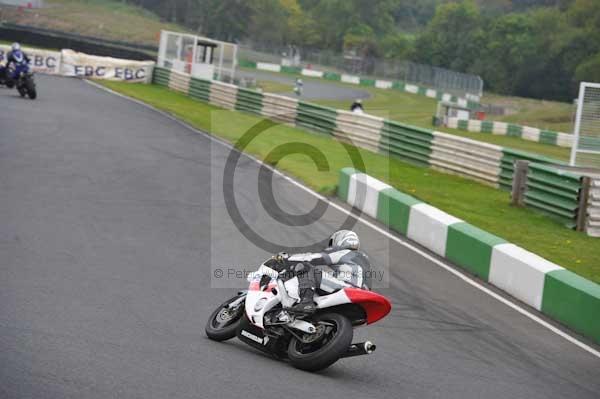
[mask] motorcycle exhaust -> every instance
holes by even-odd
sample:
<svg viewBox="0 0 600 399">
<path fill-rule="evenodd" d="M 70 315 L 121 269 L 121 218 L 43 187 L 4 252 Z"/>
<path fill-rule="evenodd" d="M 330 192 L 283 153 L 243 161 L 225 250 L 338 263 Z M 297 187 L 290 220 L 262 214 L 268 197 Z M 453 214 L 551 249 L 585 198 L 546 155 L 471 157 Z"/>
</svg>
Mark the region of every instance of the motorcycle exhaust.
<svg viewBox="0 0 600 399">
<path fill-rule="evenodd" d="M 352 344 L 348 349 L 341 357 L 343 358 L 371 354 L 376 350 L 376 345 L 369 341 L 364 342 Z"/>
</svg>

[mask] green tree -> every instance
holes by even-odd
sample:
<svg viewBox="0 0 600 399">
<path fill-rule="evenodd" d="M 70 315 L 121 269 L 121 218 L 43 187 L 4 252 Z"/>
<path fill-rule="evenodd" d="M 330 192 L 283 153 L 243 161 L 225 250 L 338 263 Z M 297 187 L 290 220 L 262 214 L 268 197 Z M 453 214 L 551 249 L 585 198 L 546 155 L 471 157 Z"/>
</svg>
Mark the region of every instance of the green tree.
<svg viewBox="0 0 600 399">
<path fill-rule="evenodd" d="M 513 93 L 519 83 L 519 74 L 527 64 L 531 65 L 535 63 L 535 46 L 531 38 L 533 26 L 529 18 L 520 14 L 510 14 L 495 20 L 484 37 L 485 47 L 476 63 L 474 69 L 483 75 L 484 79 L 492 90 L 502 93 Z"/>
<path fill-rule="evenodd" d="M 600 53 L 597 53 L 584 61 L 577 66 L 575 73 L 575 77 L 578 82 L 583 81 L 600 83 Z"/>
<path fill-rule="evenodd" d="M 480 13 L 474 1 L 466 0 L 461 2 L 443 4 L 437 7 L 435 15 L 424 32 L 417 40 L 416 47 L 416 57 L 419 62 L 460 70 L 467 70 L 472 62 L 477 58 L 482 34 Z"/>
<path fill-rule="evenodd" d="M 380 42 L 381 52 L 384 58 L 391 59 L 409 60 L 414 58 L 415 46 L 415 35 L 404 34 L 397 32 L 386 35 Z"/>
</svg>

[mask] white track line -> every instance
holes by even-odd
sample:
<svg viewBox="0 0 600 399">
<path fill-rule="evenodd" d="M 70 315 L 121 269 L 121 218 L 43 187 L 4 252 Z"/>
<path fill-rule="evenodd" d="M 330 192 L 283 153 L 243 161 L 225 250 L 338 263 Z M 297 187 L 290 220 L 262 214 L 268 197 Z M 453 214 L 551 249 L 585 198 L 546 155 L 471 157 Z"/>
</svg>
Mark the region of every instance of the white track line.
<svg viewBox="0 0 600 399">
<path fill-rule="evenodd" d="M 427 259 L 461 279 L 470 285 L 478 289 L 523 315 L 534 321 L 596 357 L 600 358 L 600 352 L 592 347 L 574 337 L 531 312 L 507 299 L 478 282 L 469 276 L 446 264 L 420 248 L 393 235 L 371 222 L 355 215 L 347 209 L 333 202 L 327 198 L 279 171 L 247 153 L 242 153 L 242 155 L 267 168 L 287 181 L 328 204 L 341 212 L 354 218 L 381 234 Z M 84 80 L 89 84 L 123 98 L 136 103 L 154 111 L 185 127 L 218 143 L 232 150 L 238 151 L 233 145 L 214 136 L 197 129 L 185 122 L 168 113 L 141 101 L 122 94 L 89 80 Z"/>
</svg>

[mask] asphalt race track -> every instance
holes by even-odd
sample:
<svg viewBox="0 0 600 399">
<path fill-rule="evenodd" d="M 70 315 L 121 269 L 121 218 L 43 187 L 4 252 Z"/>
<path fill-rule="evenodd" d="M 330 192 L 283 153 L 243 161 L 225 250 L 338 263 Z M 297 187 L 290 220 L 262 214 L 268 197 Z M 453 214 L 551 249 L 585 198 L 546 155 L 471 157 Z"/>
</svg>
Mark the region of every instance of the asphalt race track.
<svg viewBox="0 0 600 399">
<path fill-rule="evenodd" d="M 374 355 L 342 360 L 321 374 L 309 374 L 275 361 L 234 340 L 215 344 L 204 337 L 204 325 L 213 308 L 236 291 L 212 286 L 244 285 L 242 280 L 211 278 L 216 267 L 256 267 L 269 253 L 249 242 L 228 216 L 223 201 L 222 175 L 230 149 L 149 109 L 78 80 L 38 76 L 39 101 L 19 99 L 15 91 L 0 89 L 0 342 L 0 398 L 47 398 L 285 398 L 289 397 L 328 398 L 598 398 L 600 394 L 600 360 L 547 329 L 468 284 L 417 253 L 390 240 L 361 222 L 354 226 L 378 270 L 386 272 L 390 288 L 378 290 L 393 300 L 392 314 L 379 323 L 357 330 L 355 341 L 371 338 L 379 347 Z M 234 187 L 241 217 L 265 238 L 289 245 L 305 245 L 316 237 L 322 240 L 347 217 L 331 206 L 314 226 L 292 227 L 273 221 L 260 204 L 257 191 L 268 187 L 257 163 L 242 156 L 236 170 Z M 316 198 L 280 177 L 274 176 L 275 200 L 286 213 L 301 214 L 314 207 Z"/>
<path fill-rule="evenodd" d="M 318 80 L 305 77 L 301 77 L 303 84 L 303 93 L 300 98 L 306 100 L 318 99 L 319 100 L 349 100 L 348 107 L 356 99 L 364 99 L 370 96 L 368 91 L 331 83 L 328 84 Z M 297 77 L 274 72 L 270 72 L 251 70 L 239 70 L 235 73 L 237 77 L 245 77 L 254 78 L 258 80 L 271 81 L 294 86 Z M 279 93 L 287 96 L 297 98 L 291 89 L 289 93 Z"/>
</svg>

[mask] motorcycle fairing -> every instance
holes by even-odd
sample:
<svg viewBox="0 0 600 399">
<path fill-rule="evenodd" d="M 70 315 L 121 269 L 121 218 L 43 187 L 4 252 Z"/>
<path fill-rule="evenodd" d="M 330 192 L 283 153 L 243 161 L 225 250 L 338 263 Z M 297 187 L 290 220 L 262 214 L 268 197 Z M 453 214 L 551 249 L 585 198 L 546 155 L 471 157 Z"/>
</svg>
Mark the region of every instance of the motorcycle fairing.
<svg viewBox="0 0 600 399">
<path fill-rule="evenodd" d="M 377 293 L 356 288 L 345 288 L 344 292 L 351 302 L 352 303 L 360 305 L 364 309 L 367 316 L 367 324 L 371 324 L 385 317 L 391 311 L 391 305 L 387 298 Z"/>
</svg>

